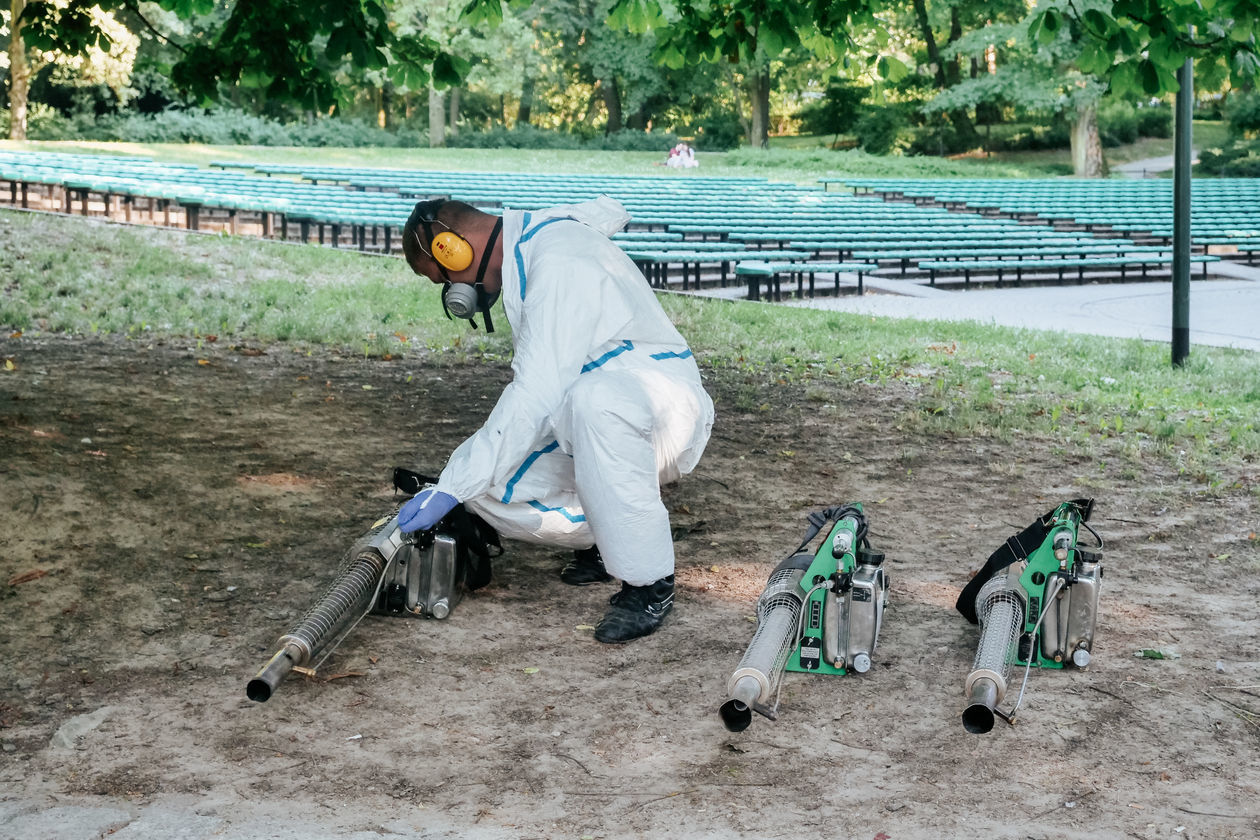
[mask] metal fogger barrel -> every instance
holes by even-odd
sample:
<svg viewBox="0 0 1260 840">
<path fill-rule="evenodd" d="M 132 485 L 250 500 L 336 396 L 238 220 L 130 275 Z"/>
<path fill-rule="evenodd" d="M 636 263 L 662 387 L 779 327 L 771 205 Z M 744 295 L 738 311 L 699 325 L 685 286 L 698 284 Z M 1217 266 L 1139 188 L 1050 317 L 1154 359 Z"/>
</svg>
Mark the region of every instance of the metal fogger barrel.
<svg viewBox="0 0 1260 840">
<path fill-rule="evenodd" d="M 803 597 L 800 582 L 814 558 L 808 554 L 796 554 L 782 561 L 771 575 L 757 605 L 757 629 L 742 659 L 727 683 L 727 692 L 730 699 L 719 708 L 720 717 L 730 731 L 742 731 L 750 724 L 753 709 L 773 720 L 776 716 L 773 703 L 787 660 L 798 640 Z"/>
<path fill-rule="evenodd" d="M 1018 635 L 1023 626 L 1025 613 L 1024 594 L 1017 581 L 1013 585 L 1006 570 L 995 575 L 982 588 L 976 600 L 976 609 L 981 629 L 981 635 L 972 669 L 967 678 L 965 688 L 969 703 L 963 714 L 964 727 L 969 733 L 984 733 L 990 731 L 994 724 L 994 710 L 1005 697 L 1012 664 L 1016 659 Z"/>
<path fill-rule="evenodd" d="M 889 580 L 882 566 L 884 555 L 869 548 L 866 519 L 859 502 L 810 514 L 810 526 L 801 545 L 774 569 L 757 604 L 757 629 L 739 664 L 727 682 L 727 700 L 718 711 L 729 731 L 741 731 L 750 725 L 753 710 L 773 721 L 777 716 L 777 697 L 785 670 L 825 674 L 865 673 L 870 667 L 887 600 Z M 829 521 L 836 523 L 813 555 L 803 550 Z"/>
<path fill-rule="evenodd" d="M 249 699 L 259 702 L 268 700 L 281 682 L 295 667 L 306 667 L 319 656 L 314 668 L 329 654 L 372 607 L 382 584 L 387 566 L 404 542 L 404 536 L 397 526 L 397 516 L 377 521 L 371 530 L 350 549 L 332 582 L 321 596 L 293 627 L 276 642 L 277 651 L 247 685 L 246 692 Z"/>
<path fill-rule="evenodd" d="M 1086 524 L 1093 507 L 1093 499 L 1080 499 L 1063 503 L 1013 537 L 991 555 L 984 568 L 965 586 L 956 606 L 964 616 L 980 625 L 980 637 L 973 665 L 963 688 L 968 703 L 961 718 L 966 732 L 982 734 L 991 731 L 998 716 L 1012 724 L 1021 704 L 1031 667 L 1059 669 L 1069 665 L 1084 669 L 1091 660 L 1102 574 L 1102 539 Z M 998 709 L 1007 695 L 1013 667 L 1019 664 L 1024 668 L 1019 694 L 1009 714 Z M 1098 541 L 1096 546 L 1082 546 L 1077 541 L 1082 527 Z"/>
</svg>

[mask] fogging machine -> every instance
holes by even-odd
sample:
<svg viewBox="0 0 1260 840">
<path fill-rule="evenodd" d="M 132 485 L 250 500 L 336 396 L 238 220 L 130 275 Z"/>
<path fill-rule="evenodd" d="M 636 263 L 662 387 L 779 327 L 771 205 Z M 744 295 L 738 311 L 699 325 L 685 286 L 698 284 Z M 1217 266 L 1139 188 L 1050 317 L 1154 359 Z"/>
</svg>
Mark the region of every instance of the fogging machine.
<svg viewBox="0 0 1260 840">
<path fill-rule="evenodd" d="M 963 688 L 968 701 L 962 717 L 965 730 L 972 733 L 987 733 L 993 728 L 996 715 L 1013 724 L 1022 699 L 1031 667 L 1058 669 L 1071 666 L 1083 669 L 1091 662 L 1098 608 L 1103 540 L 1087 523 L 1093 509 L 1093 499 L 1078 499 L 1062 503 L 1009 540 L 990 556 L 984 567 L 967 583 L 955 606 L 969 621 L 980 625 L 980 637 L 974 662 Z M 1013 666 L 1025 667 L 1019 695 L 1010 713 L 997 708 L 1007 695 Z M 1081 528 L 1092 534 L 1097 545 L 1083 546 L 1077 541 Z"/>
<path fill-rule="evenodd" d="M 773 721 L 777 718 L 778 696 L 784 671 L 839 675 L 870 670 L 891 581 L 883 567 L 884 555 L 870 548 L 867 521 L 861 504 L 856 502 L 810 514 L 807 532 L 799 547 L 775 568 L 757 602 L 757 629 L 743 657 L 727 683 L 727 700 L 719 709 L 722 720 L 730 731 L 742 731 L 750 724 L 753 710 Z M 834 523 L 814 554 L 805 549 L 830 522 Z"/>
</svg>

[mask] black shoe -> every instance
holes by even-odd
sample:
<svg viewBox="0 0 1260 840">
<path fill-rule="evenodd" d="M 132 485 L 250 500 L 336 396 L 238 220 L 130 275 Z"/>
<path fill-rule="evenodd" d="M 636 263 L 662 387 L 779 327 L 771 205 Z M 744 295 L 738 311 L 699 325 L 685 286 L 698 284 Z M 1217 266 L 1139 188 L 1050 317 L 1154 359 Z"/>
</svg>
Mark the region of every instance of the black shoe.
<svg viewBox="0 0 1260 840">
<path fill-rule="evenodd" d="M 670 575 L 649 585 L 636 587 L 623 583 L 621 591 L 610 597 L 610 608 L 595 628 L 595 640 L 605 643 L 620 643 L 651 634 L 655 631 L 672 608 L 674 599 L 674 576 Z"/>
<path fill-rule="evenodd" d="M 573 559 L 564 566 L 560 574 L 561 581 L 571 585 L 582 586 L 611 581 L 612 577 L 606 570 L 597 546 L 591 548 L 575 550 Z"/>
</svg>

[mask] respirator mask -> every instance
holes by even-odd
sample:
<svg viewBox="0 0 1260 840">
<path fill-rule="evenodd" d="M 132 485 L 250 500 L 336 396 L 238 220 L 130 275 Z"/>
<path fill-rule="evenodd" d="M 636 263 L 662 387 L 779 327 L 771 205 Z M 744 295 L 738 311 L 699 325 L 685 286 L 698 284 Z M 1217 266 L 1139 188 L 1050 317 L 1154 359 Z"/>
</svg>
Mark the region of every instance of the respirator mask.
<svg viewBox="0 0 1260 840">
<path fill-rule="evenodd" d="M 476 329 L 474 317 L 478 311 L 482 314 L 488 334 L 494 331 L 490 310 L 499 297 L 499 292 L 487 293 L 483 282 L 493 250 L 502 229 L 502 219 L 497 219 L 482 255 L 474 283 L 455 283 L 447 271 L 463 271 L 471 265 L 474 254 L 472 245 L 437 217 L 437 212 L 445 202 L 439 199 L 418 205 L 420 211 L 420 224 L 429 242 L 429 249 L 425 248 L 419 232 L 414 233 L 419 248 L 439 267 L 444 283 L 441 299 L 447 318 L 466 319 Z M 440 225 L 445 229 L 434 235 L 433 224 Z"/>
</svg>

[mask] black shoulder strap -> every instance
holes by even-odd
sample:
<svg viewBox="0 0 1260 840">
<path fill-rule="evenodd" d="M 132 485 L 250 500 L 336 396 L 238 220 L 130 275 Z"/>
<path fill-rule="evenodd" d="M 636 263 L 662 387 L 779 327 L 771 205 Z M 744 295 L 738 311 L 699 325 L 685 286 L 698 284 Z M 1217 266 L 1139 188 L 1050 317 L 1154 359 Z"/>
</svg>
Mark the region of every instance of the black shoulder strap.
<svg viewBox="0 0 1260 840">
<path fill-rule="evenodd" d="M 956 609 L 972 624 L 978 623 L 975 605 L 976 596 L 985 583 L 1000 570 L 1026 558 L 1041 545 L 1050 529 L 1054 514 L 1058 510 L 1057 506 L 1009 539 L 991 554 L 985 564 L 964 587 L 956 602 Z M 1080 514 L 1083 523 L 1091 516 L 1094 499 L 1076 499 L 1069 502 Z"/>
<path fill-rule="evenodd" d="M 398 491 L 412 495 L 418 493 L 426 485 L 436 483 L 436 478 L 419 473 L 400 467 L 395 467 L 393 471 L 393 484 Z"/>
<path fill-rule="evenodd" d="M 471 591 L 489 584 L 492 575 L 491 558 L 500 556 L 503 551 L 498 534 L 484 519 L 468 510 L 461 504 L 455 506 L 442 521 L 439 527 L 446 529 L 454 535 L 461 554 L 467 553 L 463 559 L 467 562 L 465 583 Z"/>
</svg>

